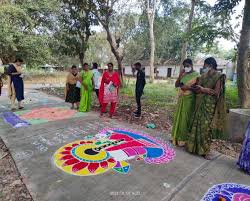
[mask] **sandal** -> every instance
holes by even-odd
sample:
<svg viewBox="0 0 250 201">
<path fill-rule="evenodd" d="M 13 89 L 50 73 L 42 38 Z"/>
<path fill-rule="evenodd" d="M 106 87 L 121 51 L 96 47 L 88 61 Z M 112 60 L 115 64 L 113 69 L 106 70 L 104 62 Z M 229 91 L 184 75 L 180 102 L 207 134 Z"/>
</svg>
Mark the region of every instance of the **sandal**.
<svg viewBox="0 0 250 201">
<path fill-rule="evenodd" d="M 210 153 L 207 154 L 203 156 L 206 160 L 212 160 L 213 159 L 213 155 Z"/>
</svg>

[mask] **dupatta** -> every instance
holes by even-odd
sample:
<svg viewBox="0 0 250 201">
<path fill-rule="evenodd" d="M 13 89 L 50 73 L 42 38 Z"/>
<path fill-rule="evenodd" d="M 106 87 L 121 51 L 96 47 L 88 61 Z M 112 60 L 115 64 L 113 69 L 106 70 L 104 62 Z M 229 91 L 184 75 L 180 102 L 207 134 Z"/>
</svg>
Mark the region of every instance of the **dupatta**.
<svg viewBox="0 0 250 201">
<path fill-rule="evenodd" d="M 119 74 L 116 72 L 115 71 L 111 74 L 110 75 L 108 71 L 104 72 L 104 73 L 102 77 L 101 83 L 99 91 L 99 100 L 101 104 L 103 103 L 104 95 L 104 85 L 106 84 L 110 84 L 111 81 L 113 84 L 117 89 L 117 93 L 119 92 L 120 82 Z"/>
</svg>

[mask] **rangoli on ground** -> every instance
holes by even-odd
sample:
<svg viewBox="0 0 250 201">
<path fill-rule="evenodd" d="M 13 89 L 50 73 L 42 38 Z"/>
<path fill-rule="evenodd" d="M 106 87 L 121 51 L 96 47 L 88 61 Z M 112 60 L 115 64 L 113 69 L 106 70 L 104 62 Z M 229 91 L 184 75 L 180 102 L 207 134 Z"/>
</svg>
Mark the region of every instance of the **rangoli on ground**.
<svg viewBox="0 0 250 201">
<path fill-rule="evenodd" d="M 11 125 L 16 128 L 32 125 L 44 123 L 51 121 L 54 121 L 66 119 L 82 116 L 86 115 L 75 110 L 72 110 L 66 107 L 50 107 L 52 108 L 46 107 L 35 108 L 31 110 L 26 110 L 14 112 L 4 112 L 3 115 L 4 120 Z"/>
<path fill-rule="evenodd" d="M 58 149 L 54 155 L 54 162 L 58 168 L 67 173 L 80 176 L 88 176 L 100 174 L 112 170 L 116 172 L 125 174 L 129 172 L 130 168 L 129 160 L 142 160 L 146 163 L 151 164 L 163 164 L 173 160 L 175 153 L 174 149 L 169 145 L 146 134 L 140 134 L 133 131 L 126 131 L 128 130 L 113 128 L 115 129 L 106 129 L 94 136 L 88 136 L 81 140 L 70 143 Z"/>
<path fill-rule="evenodd" d="M 243 184 L 227 183 L 222 183 L 224 184 L 219 184 L 212 187 L 203 198 L 201 201 L 250 201 L 250 186 L 242 185 Z"/>
</svg>

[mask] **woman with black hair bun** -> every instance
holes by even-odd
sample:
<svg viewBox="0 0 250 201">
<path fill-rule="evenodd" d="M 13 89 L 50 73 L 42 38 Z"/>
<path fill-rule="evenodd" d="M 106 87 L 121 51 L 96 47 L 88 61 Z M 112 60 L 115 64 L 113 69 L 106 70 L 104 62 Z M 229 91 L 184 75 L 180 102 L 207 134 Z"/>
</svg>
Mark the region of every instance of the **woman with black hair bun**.
<svg viewBox="0 0 250 201">
<path fill-rule="evenodd" d="M 212 138 L 223 138 L 225 133 L 225 122 L 226 118 L 225 97 L 225 84 L 226 76 L 217 71 L 217 61 L 212 57 L 208 57 L 204 62 L 203 73 L 198 82 L 197 85 L 193 86 L 193 90 L 196 94 L 196 104 L 194 113 L 192 118 L 191 123 L 187 144 L 187 150 L 192 153 L 203 156 L 209 160 L 211 159 L 210 148 Z"/>
</svg>

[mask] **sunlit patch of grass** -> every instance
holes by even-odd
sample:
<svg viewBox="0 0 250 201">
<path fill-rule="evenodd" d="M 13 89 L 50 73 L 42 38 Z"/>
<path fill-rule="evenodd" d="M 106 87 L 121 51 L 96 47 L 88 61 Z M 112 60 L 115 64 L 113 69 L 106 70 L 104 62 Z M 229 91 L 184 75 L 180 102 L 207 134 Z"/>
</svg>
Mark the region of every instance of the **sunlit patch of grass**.
<svg viewBox="0 0 250 201">
<path fill-rule="evenodd" d="M 144 94 L 142 98 L 144 100 L 144 104 L 154 107 L 167 108 L 169 108 L 176 104 L 177 95 L 177 91 L 174 87 L 174 86 L 163 83 L 160 83 L 156 84 L 146 84 L 144 91 Z M 135 85 L 130 84 L 130 85 L 127 86 L 121 89 L 121 93 L 123 96 L 134 97 L 135 95 Z"/>
<path fill-rule="evenodd" d="M 143 99 L 145 104 L 153 107 L 157 107 L 165 109 L 175 109 L 176 104 L 178 97 L 178 91 L 174 86 L 173 84 L 164 83 L 160 83 L 154 84 L 147 83 L 144 90 L 144 94 L 142 98 Z M 225 95 L 227 107 L 230 109 L 235 108 L 239 108 L 239 104 L 238 91 L 237 86 L 231 84 L 233 83 L 228 81 L 226 85 L 226 91 Z M 130 84 L 125 87 L 121 89 L 121 93 L 123 96 L 134 97 L 135 95 L 135 84 L 133 83 L 134 84 Z"/>
</svg>

